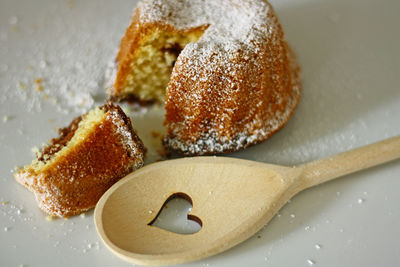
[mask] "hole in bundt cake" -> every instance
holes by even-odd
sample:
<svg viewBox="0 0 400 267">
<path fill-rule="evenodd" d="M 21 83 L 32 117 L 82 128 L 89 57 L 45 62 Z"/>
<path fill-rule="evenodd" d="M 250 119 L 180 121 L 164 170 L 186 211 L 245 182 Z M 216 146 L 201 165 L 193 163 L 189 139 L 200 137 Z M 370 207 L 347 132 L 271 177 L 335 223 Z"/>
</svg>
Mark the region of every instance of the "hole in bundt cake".
<svg viewBox="0 0 400 267">
<path fill-rule="evenodd" d="M 204 27 L 186 32 L 166 31 L 157 29 L 143 40 L 140 42 L 143 42 L 137 52 L 135 52 L 135 60 L 130 65 L 129 75 L 127 75 L 126 84 L 123 94 L 128 95 L 132 94 L 145 101 L 155 101 L 162 103 L 165 101 L 166 89 L 169 82 L 171 73 L 177 58 L 186 45 L 192 42 L 196 42 L 205 31 Z"/>
<path fill-rule="evenodd" d="M 183 49 L 179 43 L 176 43 L 172 44 L 162 48 L 161 50 L 164 54 L 165 59 L 166 57 L 166 62 L 170 64 L 168 65 L 173 68 L 175 64 L 176 60 L 180 53 Z M 168 59 L 169 57 L 169 61 Z"/>
</svg>

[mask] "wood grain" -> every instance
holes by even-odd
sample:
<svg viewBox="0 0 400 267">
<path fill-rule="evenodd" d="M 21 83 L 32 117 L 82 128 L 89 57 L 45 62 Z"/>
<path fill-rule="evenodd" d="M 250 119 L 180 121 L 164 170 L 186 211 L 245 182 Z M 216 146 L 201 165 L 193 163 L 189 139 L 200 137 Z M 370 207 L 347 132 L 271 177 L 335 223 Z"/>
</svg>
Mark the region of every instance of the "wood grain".
<svg viewBox="0 0 400 267">
<path fill-rule="evenodd" d="M 400 158 L 400 137 L 395 137 L 387 140 L 300 166 L 288 167 L 225 157 L 197 157 L 172 160 L 151 164 L 128 175 L 108 190 L 99 201 L 95 210 L 95 222 L 99 235 L 110 250 L 124 260 L 141 265 L 169 265 L 198 260 L 224 251 L 249 238 L 262 228 L 291 197 L 307 188 L 347 174 Z M 193 207 L 189 215 L 201 219 L 202 227 L 196 234 L 186 235 L 174 233 L 149 225 L 154 219 L 162 206 L 168 198 L 177 193 L 182 193 L 190 197 Z"/>
</svg>

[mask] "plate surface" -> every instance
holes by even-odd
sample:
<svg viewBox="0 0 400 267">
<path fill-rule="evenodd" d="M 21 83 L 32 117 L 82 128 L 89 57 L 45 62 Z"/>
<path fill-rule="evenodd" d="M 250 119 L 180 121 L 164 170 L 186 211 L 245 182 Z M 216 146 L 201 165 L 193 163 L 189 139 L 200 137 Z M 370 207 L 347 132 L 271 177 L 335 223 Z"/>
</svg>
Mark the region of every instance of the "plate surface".
<svg viewBox="0 0 400 267">
<path fill-rule="evenodd" d="M 120 0 L 116 1 L 30 0 L 0 0 L 0 203 L 0 266 L 132 266 L 112 255 L 99 240 L 93 222 L 93 212 L 65 220 L 61 219 L 49 221 L 36 205 L 33 195 L 13 180 L 14 168 L 29 163 L 33 158 L 32 149 L 55 136 L 57 127 L 66 126 L 72 118 L 104 100 L 103 77 L 107 62 L 111 59 L 125 29 L 136 1 Z M 271 1 L 284 27 L 287 39 L 298 56 L 303 75 L 303 96 L 297 111 L 286 127 L 266 142 L 229 156 L 285 165 L 299 164 L 400 134 L 400 30 L 399 1 L 334 0 L 330 1 L 304 0 Z M 293 198 L 269 224 L 254 237 L 233 249 L 214 257 L 181 266 L 343 266 L 400 266 L 400 210 L 397 205 L 400 201 L 400 163 L 396 161 L 310 189 Z M 151 136 L 151 131 L 162 131 L 162 108 L 154 108 L 145 113 L 135 112 L 125 107 L 140 135 L 150 148 L 148 162 L 156 160 L 159 140 Z"/>
</svg>

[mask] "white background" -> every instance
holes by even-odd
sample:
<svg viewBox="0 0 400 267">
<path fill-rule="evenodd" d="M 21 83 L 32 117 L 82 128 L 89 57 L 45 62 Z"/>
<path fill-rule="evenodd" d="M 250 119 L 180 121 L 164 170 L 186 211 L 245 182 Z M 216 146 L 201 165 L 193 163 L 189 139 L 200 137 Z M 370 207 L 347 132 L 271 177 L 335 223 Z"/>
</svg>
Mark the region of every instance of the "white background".
<svg viewBox="0 0 400 267">
<path fill-rule="evenodd" d="M 12 174 L 14 167 L 29 163 L 33 157 L 31 149 L 56 136 L 56 128 L 67 125 L 71 119 L 94 105 L 102 103 L 104 96 L 102 85 L 106 64 L 110 60 L 129 21 L 131 12 L 137 2 L 125 0 L 111 1 L 0 0 L 0 179 L 0 201 L 6 201 L 7 205 L 0 205 L 0 266 L 131 266 L 112 255 L 97 237 L 92 212 L 66 220 L 47 221 L 45 216 L 37 207 L 32 193 L 15 182 Z M 264 143 L 230 155 L 237 157 L 285 165 L 299 164 L 400 134 L 400 7 L 399 1 L 332 0 L 286 1 L 272 1 L 284 28 L 287 39 L 298 56 L 303 75 L 303 97 L 295 115 L 284 129 Z M 208 259 L 181 266 L 308 266 L 312 261 L 315 266 L 400 266 L 400 193 L 400 169 L 399 160 L 391 163 L 342 178 L 305 191 L 292 199 L 270 223 L 253 238 L 226 252 Z M 133 123 L 149 147 L 153 140 L 148 133 L 159 128 L 162 121 L 162 109 L 156 109 L 147 114 L 131 114 Z M 43 78 L 43 91 L 36 91 L 35 78 Z M 154 161 L 156 153 L 150 148 L 148 163 Z"/>
</svg>

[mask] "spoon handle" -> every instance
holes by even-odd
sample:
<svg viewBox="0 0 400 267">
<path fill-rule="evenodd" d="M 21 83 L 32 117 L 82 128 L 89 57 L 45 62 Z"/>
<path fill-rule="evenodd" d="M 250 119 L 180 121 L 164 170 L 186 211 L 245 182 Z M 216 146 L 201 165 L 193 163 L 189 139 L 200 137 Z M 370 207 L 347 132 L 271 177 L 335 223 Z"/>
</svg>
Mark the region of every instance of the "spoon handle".
<svg viewBox="0 0 400 267">
<path fill-rule="evenodd" d="M 400 158 L 400 136 L 396 136 L 391 138 L 356 149 L 341 153 L 336 155 L 299 166 L 303 168 L 303 174 L 299 177 L 303 180 L 301 182 L 303 189 L 320 184 L 333 179 L 358 171 Z"/>
</svg>

